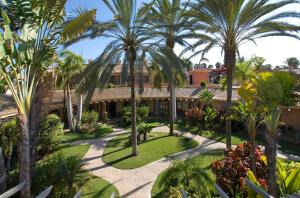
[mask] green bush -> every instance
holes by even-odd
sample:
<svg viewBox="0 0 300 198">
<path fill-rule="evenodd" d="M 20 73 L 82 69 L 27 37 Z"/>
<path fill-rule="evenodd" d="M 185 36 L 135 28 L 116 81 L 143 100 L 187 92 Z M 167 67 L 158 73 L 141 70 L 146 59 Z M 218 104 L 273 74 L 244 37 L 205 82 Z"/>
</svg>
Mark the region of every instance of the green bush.
<svg viewBox="0 0 300 198">
<path fill-rule="evenodd" d="M 53 185 L 53 188 L 49 196 L 49 197 L 54 198 L 66 198 L 73 197 L 89 179 L 88 175 L 85 172 L 82 168 L 81 160 L 74 157 L 65 158 L 59 153 L 44 160 L 38 165 L 37 172 L 40 173 L 34 177 L 33 182 L 33 191 L 37 193 L 40 192 L 50 185 Z"/>
<path fill-rule="evenodd" d="M 212 128 L 210 127 L 214 126 L 216 118 L 217 118 L 218 114 L 216 110 L 212 107 L 207 107 L 204 111 L 204 117 L 205 127 L 208 128 Z"/>
<path fill-rule="evenodd" d="M 137 128 L 138 134 L 138 140 L 141 141 L 140 136 L 143 135 L 143 141 L 147 141 L 147 133 L 150 133 L 152 128 L 150 125 L 143 122 L 139 124 L 138 124 Z"/>
<path fill-rule="evenodd" d="M 63 125 L 59 117 L 58 116 L 54 114 L 50 114 L 41 122 L 40 126 L 38 142 L 37 150 L 40 155 L 43 155 L 51 152 L 58 147 L 58 146 L 63 135 Z"/>
<path fill-rule="evenodd" d="M 145 106 L 142 106 L 137 109 L 137 114 L 139 122 L 144 121 L 148 118 L 149 112 L 149 107 Z"/>
<path fill-rule="evenodd" d="M 12 154 L 13 146 L 14 148 L 17 144 L 17 140 L 20 133 L 19 127 L 18 127 L 16 118 L 15 120 L 14 118 L 13 120 L 5 122 L 0 126 L 0 146 L 3 150 L 3 154 L 7 157 L 11 155 Z"/>
<path fill-rule="evenodd" d="M 11 169 L 11 164 L 18 164 L 16 163 L 17 157 L 16 150 L 18 138 L 20 132 L 17 121 L 18 120 L 14 119 L 13 120 L 5 122 L 0 126 L 0 146 L 3 150 L 3 154 L 5 158 L 5 162 L 6 168 L 8 171 L 8 173 Z"/>
<path fill-rule="evenodd" d="M 149 113 L 149 107 L 145 106 L 142 106 L 137 108 L 137 121 L 138 123 L 147 120 Z M 127 126 L 129 126 L 131 123 L 131 107 L 123 107 L 122 112 L 122 117 L 123 123 Z"/>
<path fill-rule="evenodd" d="M 122 120 L 126 126 L 129 126 L 131 123 L 131 107 L 127 106 L 129 107 L 123 107 L 122 110 Z"/>
<path fill-rule="evenodd" d="M 97 112 L 93 111 L 85 111 L 84 113 L 83 111 L 82 118 L 82 122 L 81 120 L 82 124 L 96 125 L 95 124 L 97 123 L 99 116 L 99 114 Z"/>
</svg>

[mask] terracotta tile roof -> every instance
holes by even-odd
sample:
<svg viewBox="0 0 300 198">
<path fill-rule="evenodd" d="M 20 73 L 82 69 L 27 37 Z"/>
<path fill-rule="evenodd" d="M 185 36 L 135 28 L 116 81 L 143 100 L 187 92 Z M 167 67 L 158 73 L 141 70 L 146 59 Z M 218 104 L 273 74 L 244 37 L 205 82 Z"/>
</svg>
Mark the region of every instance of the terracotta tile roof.
<svg viewBox="0 0 300 198">
<path fill-rule="evenodd" d="M 96 90 L 90 102 L 104 101 L 119 100 L 130 99 L 130 87 L 118 87 L 116 88 L 110 88 L 102 90 L 103 91 Z M 144 88 L 144 92 L 141 94 L 139 94 L 138 89 L 135 90 L 138 98 L 145 99 L 165 98 L 169 98 L 169 93 L 168 88 L 162 88 L 161 90 L 154 88 Z M 202 90 L 203 92 L 203 88 L 193 88 L 189 87 L 187 88 L 177 88 L 176 91 L 176 97 L 179 99 L 198 99 L 200 94 Z M 213 100 L 226 101 L 226 97 L 227 97 L 226 91 L 223 91 L 219 89 L 215 89 L 214 88 L 210 89 L 209 89 L 214 95 L 214 96 Z M 237 94 L 236 89 L 233 90 L 232 99 L 234 100 L 238 100 L 238 97 L 239 98 Z"/>
<path fill-rule="evenodd" d="M 130 87 L 118 87 L 114 88 L 108 88 L 101 91 L 97 89 L 92 97 L 91 103 L 97 102 L 108 101 L 125 100 L 129 100 L 131 91 Z M 169 99 L 169 93 L 168 88 L 165 87 L 161 89 L 145 87 L 143 93 L 139 94 L 138 88 L 135 89 L 138 98 L 143 99 Z M 201 88 L 184 87 L 186 88 L 176 88 L 176 95 L 177 99 L 183 99 L 198 100 L 200 92 L 204 90 Z M 0 117 L 2 118 L 15 115 L 18 113 L 13 100 L 11 96 L 3 96 L 3 99 L 0 111 Z M 57 108 L 63 106 L 64 95 L 63 90 L 57 90 L 54 95 L 52 99 L 51 108 Z M 214 95 L 213 100 L 220 101 L 226 101 L 226 91 L 223 91 L 218 88 L 208 88 Z M 75 106 L 77 103 L 77 95 L 74 90 L 72 93 L 72 102 Z M 232 101 L 240 99 L 237 94 L 236 89 L 234 89 L 232 95 Z"/>
</svg>

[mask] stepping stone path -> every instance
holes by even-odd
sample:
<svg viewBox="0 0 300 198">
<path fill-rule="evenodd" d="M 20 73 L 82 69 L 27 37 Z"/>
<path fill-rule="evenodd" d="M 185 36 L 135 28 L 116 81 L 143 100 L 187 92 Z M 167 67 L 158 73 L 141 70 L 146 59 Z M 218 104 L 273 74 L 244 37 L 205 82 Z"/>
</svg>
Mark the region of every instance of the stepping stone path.
<svg viewBox="0 0 300 198">
<path fill-rule="evenodd" d="M 171 155 L 135 169 L 125 170 L 118 169 L 106 164 L 102 160 L 102 155 L 107 143 L 113 138 L 129 132 L 122 129 L 115 128 L 113 132 L 103 138 L 90 140 L 79 141 L 78 144 L 87 143 L 91 145 L 83 160 L 84 164 L 84 169 L 89 170 L 94 176 L 101 177 L 115 186 L 119 190 L 120 197 L 133 198 L 151 198 L 151 190 L 153 185 L 159 174 L 169 167 L 172 161 L 179 159 L 187 159 L 208 151 L 218 149 L 225 149 L 226 145 L 222 143 L 199 136 L 188 133 L 182 133 L 183 136 L 193 139 L 199 143 L 197 147 Z M 168 132 L 169 128 L 166 126 L 161 126 L 153 129 L 152 132 Z M 282 155 L 283 158 L 288 158 L 288 156 Z M 180 133 L 179 131 L 175 131 L 176 133 Z"/>
</svg>

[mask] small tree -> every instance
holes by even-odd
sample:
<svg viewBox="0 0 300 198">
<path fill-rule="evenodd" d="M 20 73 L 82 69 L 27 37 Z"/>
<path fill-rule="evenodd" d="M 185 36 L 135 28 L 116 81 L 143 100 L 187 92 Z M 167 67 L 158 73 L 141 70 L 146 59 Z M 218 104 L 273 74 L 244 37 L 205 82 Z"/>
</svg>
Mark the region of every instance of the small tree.
<svg viewBox="0 0 300 198">
<path fill-rule="evenodd" d="M 201 103 L 202 108 L 205 109 L 209 106 L 211 106 L 212 100 L 214 96 L 214 94 L 206 88 L 207 89 L 205 89 L 201 92 L 199 96 L 199 100 Z"/>
<path fill-rule="evenodd" d="M 286 64 L 287 64 L 289 68 L 294 69 L 295 69 L 299 67 L 300 61 L 295 57 L 291 57 L 286 59 Z"/>
<path fill-rule="evenodd" d="M 264 72 L 259 75 L 256 81 L 256 87 L 259 99 L 263 106 L 263 110 L 262 114 L 263 116 L 263 120 L 266 125 L 267 129 L 265 132 L 266 142 L 266 152 L 268 168 L 268 181 L 269 193 L 273 196 L 278 197 L 278 186 L 276 182 L 276 153 L 278 141 L 278 128 L 280 116 L 281 115 L 282 105 L 292 105 L 291 101 L 295 101 L 291 98 L 294 98 L 293 92 L 294 92 L 295 81 L 294 77 L 290 75 L 286 72 L 273 72 L 275 73 L 268 72 Z M 291 100 L 286 101 L 286 98 L 290 98 Z"/>
<path fill-rule="evenodd" d="M 50 114 L 42 121 L 40 125 L 40 129 L 38 141 L 37 150 L 40 155 L 43 155 L 51 152 L 59 146 L 60 141 L 63 134 L 63 124 L 58 116 L 54 114 Z"/>
<path fill-rule="evenodd" d="M 17 144 L 18 138 L 20 134 L 20 132 L 19 128 L 17 124 L 17 120 L 15 119 L 12 120 L 4 123 L 3 123 L 0 128 L 0 146 L 3 150 L 3 155 L 5 156 L 6 160 L 6 173 L 9 177 L 9 175 L 11 164 L 11 158 L 13 151 Z"/>
</svg>

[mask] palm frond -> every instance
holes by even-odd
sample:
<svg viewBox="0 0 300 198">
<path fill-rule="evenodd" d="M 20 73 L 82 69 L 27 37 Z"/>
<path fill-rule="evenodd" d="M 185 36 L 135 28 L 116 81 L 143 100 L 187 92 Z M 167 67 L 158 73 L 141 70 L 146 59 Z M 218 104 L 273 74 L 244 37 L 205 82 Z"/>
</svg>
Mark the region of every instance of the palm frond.
<svg viewBox="0 0 300 198">
<path fill-rule="evenodd" d="M 78 16 L 71 20 L 67 22 L 62 32 L 63 38 L 66 40 L 71 40 L 76 38 L 82 34 L 86 29 L 92 25 L 94 20 L 95 20 L 96 14 L 96 9 L 90 10 L 82 10 L 78 9 L 80 10 L 76 10 Z"/>
</svg>

